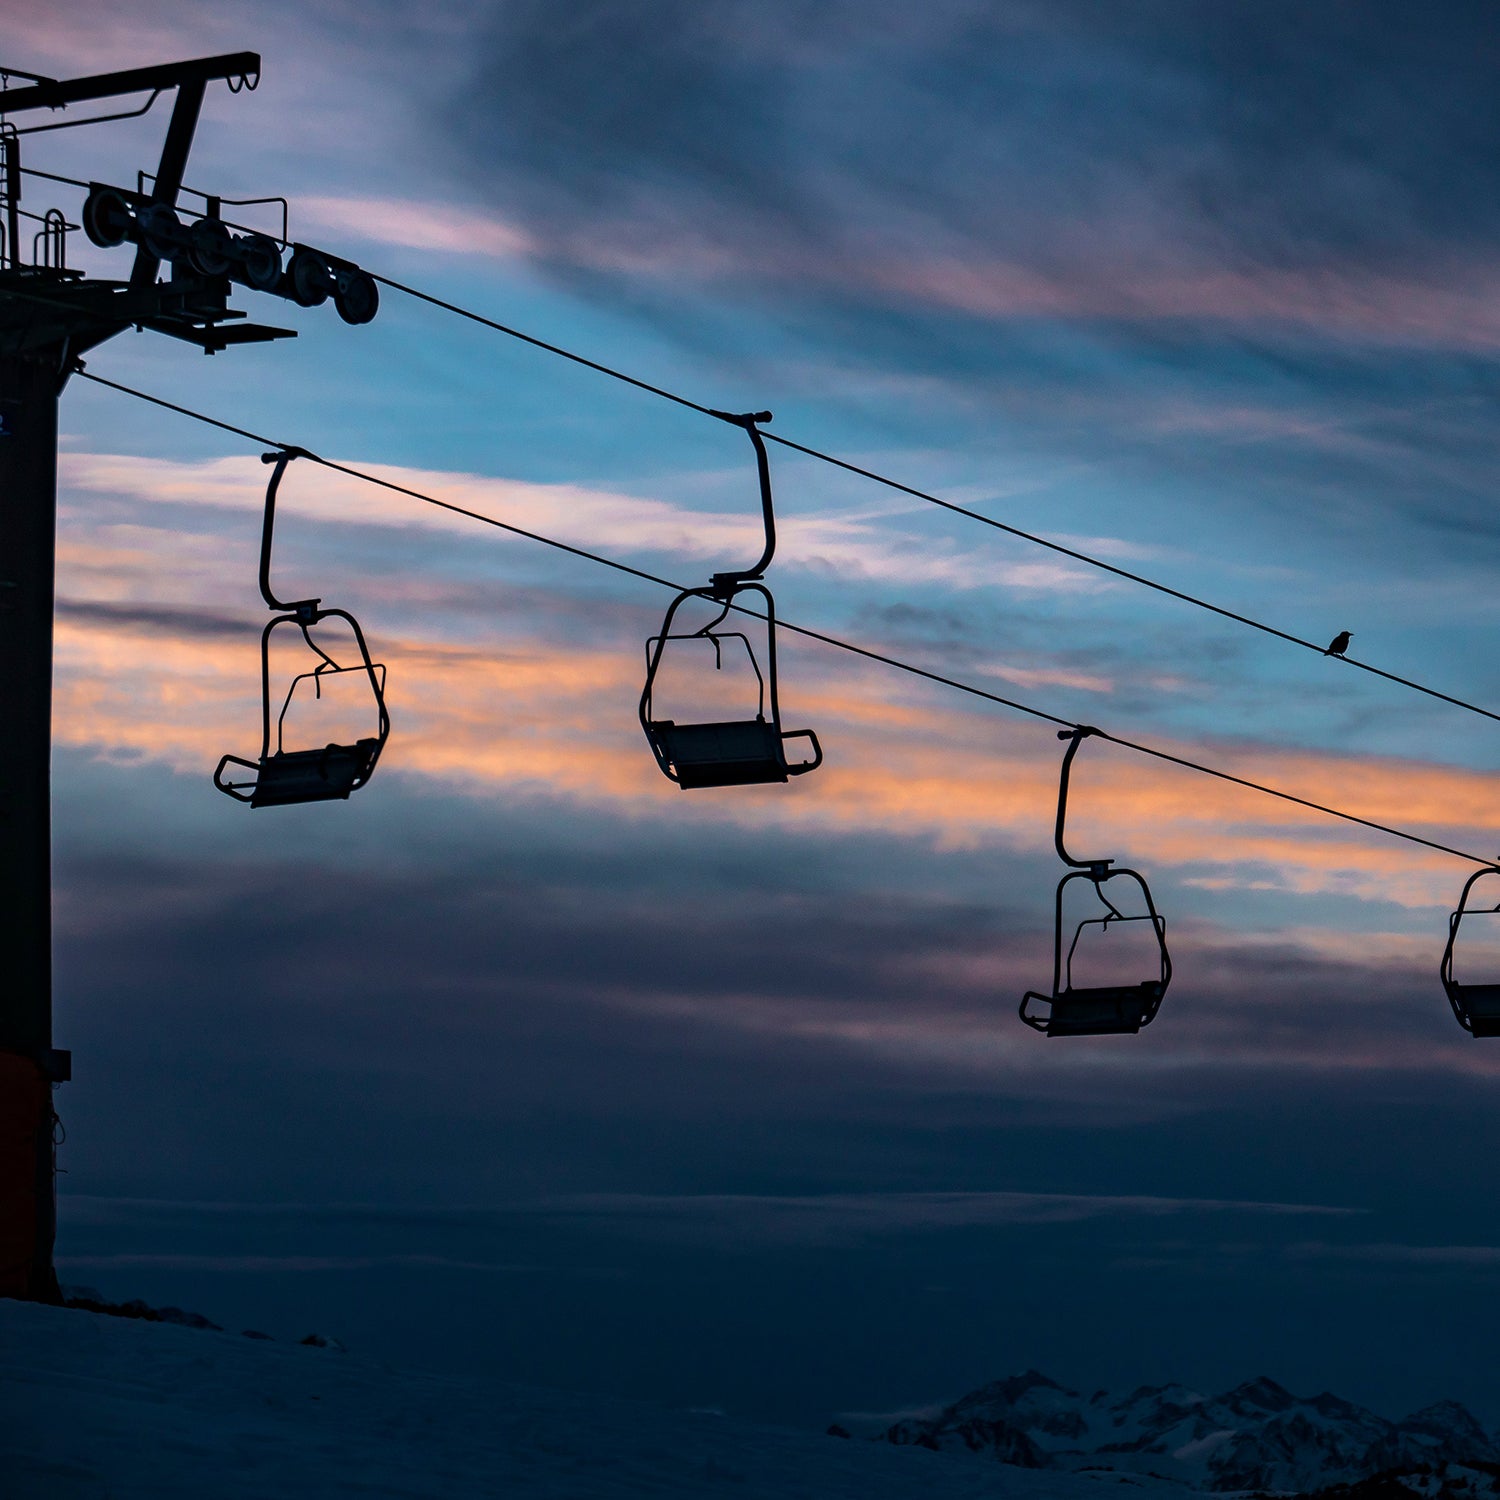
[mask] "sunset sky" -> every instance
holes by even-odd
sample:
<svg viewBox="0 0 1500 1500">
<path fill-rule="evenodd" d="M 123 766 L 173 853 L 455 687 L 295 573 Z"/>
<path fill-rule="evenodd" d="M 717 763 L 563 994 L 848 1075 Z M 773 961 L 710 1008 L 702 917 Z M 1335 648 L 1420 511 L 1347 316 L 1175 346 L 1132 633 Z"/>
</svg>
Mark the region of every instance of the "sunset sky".
<svg viewBox="0 0 1500 1500">
<path fill-rule="evenodd" d="M 284 480 L 276 568 L 286 590 L 352 609 L 388 670 L 392 738 L 372 784 L 347 803 L 250 812 L 213 791 L 214 763 L 259 745 L 257 544 L 266 471 L 253 444 L 77 379 L 63 398 L 55 716 L 57 1044 L 72 1048 L 58 1259 L 63 1281 L 197 1308 L 229 1326 L 333 1333 L 364 1352 L 799 1422 L 924 1403 L 1030 1365 L 1085 1388 L 1173 1380 L 1216 1389 L 1257 1373 L 1401 1413 L 1450 1394 L 1500 1422 L 1500 1219 L 1493 1169 L 1500 1049 L 1458 1029 L 1436 978 L 1447 916 L 1471 865 L 1093 741 L 1075 764 L 1073 843 L 1148 874 L 1177 968 L 1158 1021 L 1135 1038 L 1044 1040 L 1014 1010 L 1050 973 L 1058 741 L 1052 727 L 791 636 L 780 643 L 785 722 L 818 731 L 827 765 L 785 786 L 682 793 L 659 775 L 635 718 L 643 649 L 670 597 L 654 587 L 302 462 Z M 773 431 L 1320 642 L 1349 628 L 1355 657 L 1498 709 L 1495 476 L 1500 455 L 1500 18 L 1491 5 L 1241 3 L 822 0 L 472 0 L 444 5 L 0 1 L 4 63 L 60 77 L 246 48 L 264 57 L 257 92 L 211 86 L 187 181 L 227 197 L 287 196 L 293 236 L 713 407 L 774 412 Z M 784 616 L 1045 709 L 1485 856 L 1500 853 L 1496 725 L 773 446 L 781 546 L 768 578 Z M 132 332 L 91 353 L 88 370 L 510 523 L 688 583 L 754 558 L 760 527 L 751 449 L 741 432 L 389 291 L 369 327 L 237 288 L 235 305 L 300 337 L 216 356 Z M 26 165 L 131 187 L 160 151 L 166 104 L 138 120 L 29 138 Z M 71 237 L 69 256 L 95 276 L 123 276 L 129 260 Z M 82 194 L 29 179 L 26 206 L 78 212 Z"/>
</svg>

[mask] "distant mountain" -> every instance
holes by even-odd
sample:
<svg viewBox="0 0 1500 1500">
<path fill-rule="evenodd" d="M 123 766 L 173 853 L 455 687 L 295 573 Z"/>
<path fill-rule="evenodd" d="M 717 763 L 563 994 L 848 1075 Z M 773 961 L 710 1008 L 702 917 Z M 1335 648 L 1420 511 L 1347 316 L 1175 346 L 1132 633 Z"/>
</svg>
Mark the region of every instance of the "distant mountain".
<svg viewBox="0 0 1500 1500">
<path fill-rule="evenodd" d="M 1032 1370 L 974 1390 L 933 1417 L 902 1419 L 879 1435 L 887 1443 L 975 1453 L 1024 1468 L 1119 1473 L 1165 1479 L 1196 1490 L 1302 1493 L 1420 1470 L 1430 1475 L 1445 1465 L 1500 1465 L 1500 1447 L 1461 1404 L 1446 1400 L 1395 1423 L 1330 1394 L 1298 1398 L 1269 1378 L 1259 1377 L 1218 1396 L 1206 1396 L 1177 1385 L 1142 1387 L 1124 1397 L 1101 1391 L 1086 1397 Z M 1440 1485 L 1413 1487 L 1413 1494 L 1436 1494 Z"/>
<path fill-rule="evenodd" d="M 1330 1487 L 1298 1500 L 1495 1500 L 1500 1494 L 1500 1466 L 1443 1463 L 1400 1472 L 1387 1472 L 1350 1484 Z"/>
</svg>

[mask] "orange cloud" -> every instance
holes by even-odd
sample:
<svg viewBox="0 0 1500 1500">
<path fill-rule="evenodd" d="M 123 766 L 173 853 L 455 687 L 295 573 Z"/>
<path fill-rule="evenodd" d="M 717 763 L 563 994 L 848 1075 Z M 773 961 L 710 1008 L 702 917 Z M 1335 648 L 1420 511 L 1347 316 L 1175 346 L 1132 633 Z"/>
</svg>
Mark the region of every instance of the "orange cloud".
<svg viewBox="0 0 1500 1500">
<path fill-rule="evenodd" d="M 620 816 L 656 816 L 914 837 L 944 848 L 1049 849 L 1060 748 L 1050 729 L 962 702 L 931 687 L 796 640 L 783 641 L 783 714 L 788 727 L 815 727 L 828 753 L 824 769 L 786 787 L 682 795 L 658 774 L 636 722 L 645 627 L 621 640 L 618 607 L 602 641 L 566 648 L 539 637 L 535 623 L 471 614 L 456 626 L 440 580 L 416 579 L 397 596 L 423 624 L 399 633 L 368 617 L 375 653 L 389 663 L 393 738 L 381 771 L 437 778 L 483 795 L 543 795 L 605 805 Z M 231 550 L 217 537 L 124 523 L 92 524 L 93 509 L 73 505 L 58 556 L 63 597 L 244 614 L 244 640 L 191 638 L 159 613 L 155 623 L 63 612 L 57 626 L 57 733 L 61 742 L 207 774 L 225 750 L 248 756 L 260 743 L 253 537 Z M 1464 868 L 1451 859 L 1097 742 L 1084 747 L 1076 772 L 1070 844 L 1156 873 L 1175 869 L 1204 890 L 1333 893 L 1416 908 L 1451 904 Z M 1500 849 L 1500 795 L 1489 776 L 1416 761 L 1222 745 L 1180 747 L 1191 758 L 1482 853 Z M 253 512 L 266 471 L 252 458 L 188 464 L 71 454 L 66 468 L 73 491 L 151 496 Z M 655 524 L 664 538 L 686 523 L 669 505 L 565 487 L 530 486 L 434 474 L 423 481 L 487 504 L 506 496 L 534 522 L 537 509 L 559 522 L 572 504 L 606 533 Z M 297 478 L 296 507 L 321 517 L 373 514 L 380 524 L 412 524 L 408 502 L 319 470 Z M 414 508 L 423 525 L 455 525 L 440 513 Z M 1041 677 L 999 662 L 993 673 L 1039 681 Z M 1105 689 L 1105 680 L 1073 680 L 1071 686 Z M 725 537 L 743 521 L 721 516 Z"/>
<path fill-rule="evenodd" d="M 622 816 L 671 814 L 738 823 L 899 834 L 951 848 L 1049 846 L 1059 750 L 1052 732 L 947 705 L 928 689 L 895 683 L 879 669 L 801 653 L 784 689 L 786 723 L 818 729 L 828 762 L 816 775 L 791 786 L 684 795 L 659 776 L 634 718 L 641 671 L 634 652 L 614 645 L 588 651 L 519 638 L 456 645 L 377 632 L 378 653 L 391 664 L 390 701 L 395 730 L 383 769 L 442 779 L 482 794 L 542 794 L 607 805 Z M 1462 870 L 1451 858 L 1405 846 L 1097 742 L 1085 747 L 1076 766 L 1070 841 L 1079 852 L 1104 853 L 1157 871 L 1185 865 L 1207 867 L 1199 881 L 1225 890 L 1256 884 L 1299 892 L 1333 892 L 1414 906 L 1449 903 Z M 225 749 L 247 754 L 259 740 L 258 663 L 253 627 L 235 649 L 164 636 L 159 630 L 62 617 L 57 626 L 57 733 L 60 741 L 207 772 Z M 1238 753 L 1218 747 L 1211 758 L 1302 795 L 1479 846 L 1500 846 L 1500 795 L 1484 775 L 1419 763 L 1263 749 Z M 1453 825 L 1455 807 L 1467 814 L 1463 827 Z"/>
</svg>

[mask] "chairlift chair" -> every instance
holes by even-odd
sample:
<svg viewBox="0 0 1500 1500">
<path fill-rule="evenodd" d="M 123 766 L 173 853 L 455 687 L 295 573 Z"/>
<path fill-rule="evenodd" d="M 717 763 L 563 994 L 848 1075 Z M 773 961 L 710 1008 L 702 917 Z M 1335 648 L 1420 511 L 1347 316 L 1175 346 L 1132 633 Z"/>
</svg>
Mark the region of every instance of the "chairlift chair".
<svg viewBox="0 0 1500 1500">
<path fill-rule="evenodd" d="M 1072 868 L 1060 879 L 1056 894 L 1054 941 L 1054 976 L 1051 994 L 1027 991 L 1018 1011 L 1025 1024 L 1049 1036 L 1135 1034 L 1155 1017 L 1171 979 L 1172 965 L 1165 937 L 1165 922 L 1156 909 L 1147 882 L 1135 869 L 1113 868 L 1113 860 L 1079 861 L 1068 854 L 1064 841 L 1066 809 L 1071 764 L 1083 739 L 1097 732 L 1086 725 L 1060 732 L 1058 738 L 1071 741 L 1062 763 L 1054 844 L 1061 859 Z M 1148 922 L 1159 952 L 1159 971 L 1155 976 L 1135 983 L 1075 987 L 1072 980 L 1073 960 L 1086 930 L 1096 926 L 1105 933 L 1113 923 Z M 1103 914 L 1080 921 L 1065 952 L 1065 895 L 1070 882 L 1086 881 L 1103 909 Z M 1129 916 L 1104 891 L 1109 880 L 1123 879 L 1138 888 L 1145 911 Z M 1032 1001 L 1047 1007 L 1043 1012 L 1031 1010 Z"/>
<path fill-rule="evenodd" d="M 389 734 L 390 723 L 384 696 L 385 668 L 372 660 L 360 623 L 347 610 L 322 607 L 320 599 L 280 600 L 271 588 L 270 573 L 276 494 L 287 465 L 304 450 L 290 449 L 263 455 L 263 462 L 276 464 L 267 489 L 260 561 L 260 590 L 270 609 L 281 611 L 266 624 L 261 639 L 263 738 L 258 762 L 226 753 L 213 774 L 215 787 L 254 808 L 346 799 L 369 781 Z M 362 673 L 370 687 L 376 710 L 377 733 L 351 742 L 294 749 L 286 748 L 286 717 L 300 685 L 310 682 L 317 697 L 330 676 Z M 319 663 L 294 677 L 276 716 L 273 749 L 270 647 L 274 631 L 286 625 L 295 626 Z M 310 634 L 314 627 L 334 618 L 348 625 L 359 659 L 343 665 Z M 239 779 L 228 767 L 232 765 L 253 773 L 252 779 Z"/>
<path fill-rule="evenodd" d="M 1453 977 L 1455 944 L 1464 916 L 1500 914 L 1500 903 L 1492 907 L 1477 907 L 1468 905 L 1470 895 L 1477 882 L 1488 876 L 1500 875 L 1500 866 L 1486 866 L 1475 871 L 1465 883 L 1457 910 L 1450 914 L 1448 936 L 1440 967 L 1440 977 L 1455 1016 L 1461 1026 L 1475 1038 L 1500 1036 L 1500 983 L 1460 983 Z"/>
<path fill-rule="evenodd" d="M 682 789 L 780 783 L 818 768 L 824 756 L 812 730 L 783 730 L 779 710 L 774 599 L 761 580 L 775 550 L 775 528 L 768 458 L 756 423 L 771 421 L 770 412 L 741 415 L 713 412 L 718 417 L 748 432 L 756 453 L 765 532 L 764 551 L 756 564 L 747 570 L 714 574 L 708 586 L 681 591 L 669 606 L 660 632 L 646 641 L 646 679 L 639 706 L 639 720 L 661 771 Z M 668 642 L 706 641 L 713 647 L 716 669 L 723 667 L 723 643 L 737 639 L 746 650 L 760 690 L 754 718 L 686 722 L 654 717 L 653 694 Z M 746 633 L 718 630 L 740 595 L 755 592 L 763 599 L 766 638 L 764 674 Z M 718 614 L 707 624 L 693 631 L 672 631 L 679 610 L 690 600 L 704 600 L 718 607 Z M 788 761 L 786 742 L 799 739 L 810 741 L 812 759 Z"/>
</svg>

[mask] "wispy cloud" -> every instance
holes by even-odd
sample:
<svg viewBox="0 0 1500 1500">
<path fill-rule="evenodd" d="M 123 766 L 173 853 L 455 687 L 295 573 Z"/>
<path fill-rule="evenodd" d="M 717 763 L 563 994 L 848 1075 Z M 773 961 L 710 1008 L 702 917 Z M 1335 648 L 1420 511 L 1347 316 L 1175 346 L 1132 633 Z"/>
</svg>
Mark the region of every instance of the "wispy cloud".
<svg viewBox="0 0 1500 1500">
<path fill-rule="evenodd" d="M 1350 264 L 1304 269 L 1235 270 L 1207 265 L 1159 269 L 1100 266 L 1087 273 L 1032 267 L 995 258 L 874 257 L 853 253 L 833 261 L 811 250 L 803 257 L 777 256 L 774 279 L 787 293 L 811 299 L 861 294 L 873 304 L 936 314 L 961 313 L 997 322 L 1051 321 L 1115 325 L 1195 324 L 1266 335 L 1275 331 L 1390 346 L 1438 346 L 1484 352 L 1500 345 L 1500 254 L 1434 269 L 1420 266 L 1400 274 Z M 726 287 L 767 272 L 763 248 L 751 242 L 713 246 L 687 235 L 632 249 L 629 226 L 596 223 L 590 233 L 559 246 L 533 230 L 473 206 L 435 201 L 313 195 L 298 201 L 299 222 L 341 236 L 400 248 L 509 261 L 537 259 L 584 271 L 652 278 L 668 288 L 684 277 Z M 1202 412 L 1169 419 L 1165 431 L 1232 431 L 1244 436 L 1290 435 L 1326 443 L 1329 430 L 1314 423 L 1242 411 L 1219 415 Z"/>
<path fill-rule="evenodd" d="M 233 1255 L 229 1254 L 176 1252 L 113 1252 L 96 1254 L 69 1254 L 57 1257 L 61 1269 L 118 1270 L 138 1269 L 220 1273 L 323 1273 L 398 1268 L 471 1271 L 510 1274 L 556 1273 L 540 1266 L 473 1260 L 436 1254 L 402 1253 L 375 1255 L 260 1254 Z"/>
<path fill-rule="evenodd" d="M 71 492 L 119 502 L 68 527 L 60 552 L 57 704 L 59 741 L 200 771 L 258 741 L 254 524 L 266 471 L 252 459 L 183 464 L 77 454 L 67 467 Z M 348 546 L 303 530 L 334 575 L 319 575 L 318 592 L 380 599 L 365 621 L 377 654 L 388 661 L 396 731 L 383 769 L 439 779 L 487 796 L 500 789 L 610 805 L 628 817 L 678 795 L 655 771 L 635 723 L 643 639 L 658 621 L 659 598 L 602 605 L 596 595 L 553 592 L 544 612 L 505 582 L 503 552 L 492 577 L 452 581 L 453 557 L 440 558 L 436 574 L 383 571 L 373 585 L 352 569 Z M 963 849 L 1044 847 L 1057 785 L 1055 739 L 876 667 L 798 645 L 784 665 L 783 706 L 789 724 L 817 728 L 830 754 L 816 786 L 717 799 L 701 815 L 749 826 L 766 822 L 854 835 L 880 830 Z M 1450 859 L 1332 824 L 1317 815 L 1104 746 L 1089 753 L 1074 802 L 1079 839 L 1161 869 L 1177 866 L 1199 889 L 1322 892 L 1414 907 L 1451 903 L 1457 872 Z M 1473 848 L 1500 835 L 1500 800 L 1484 774 L 1399 757 L 1288 749 L 1231 740 L 1206 747 L 1155 734 L 1167 747 L 1309 798 Z M 705 551 L 692 529 L 701 519 L 731 553 L 750 523 L 719 513 L 691 517 L 666 502 L 577 489 L 392 470 L 436 492 L 589 542 Z M 376 531 L 413 524 L 404 502 L 313 472 L 294 472 L 286 498 L 287 526 L 355 517 Z M 1022 664 L 970 646 L 972 676 L 1102 697 L 1117 687 L 1117 675 L 1064 650 Z M 866 534 L 829 527 L 845 558 L 876 558 Z M 240 515 L 238 550 L 227 549 L 214 517 Z M 418 510 L 445 547 L 454 519 Z M 910 573 L 904 550 L 891 538 L 877 544 Z M 165 528 L 143 524 L 166 503 Z M 243 624 L 224 605 L 243 604 Z"/>
<path fill-rule="evenodd" d="M 431 530 L 473 536 L 476 520 L 440 508 L 446 504 L 575 546 L 615 556 L 665 555 L 686 564 L 755 554 L 761 538 L 758 501 L 748 492 L 743 513 L 688 508 L 669 501 L 568 485 L 549 485 L 476 475 L 374 464 L 358 465 L 378 478 L 441 502 L 435 507 L 316 465 L 302 464 L 284 480 L 279 503 L 284 525 L 300 516 L 326 522 Z M 1043 556 L 982 552 L 942 539 L 916 539 L 877 513 L 863 510 L 812 517 L 789 515 L 778 521 L 778 569 L 802 568 L 855 580 L 966 589 L 995 588 L 1093 592 L 1107 586 L 1085 568 Z M 61 482 L 72 491 L 201 507 L 257 511 L 263 504 L 266 471 L 252 459 L 229 458 L 195 462 L 71 452 L 61 458 Z M 723 476 L 715 476 L 712 488 L 722 489 Z"/>
<path fill-rule="evenodd" d="M 306 1225 L 320 1234 L 398 1227 L 417 1232 L 424 1223 L 432 1233 L 471 1235 L 537 1220 L 594 1227 L 606 1233 L 678 1242 L 828 1244 L 973 1227 L 1042 1228 L 1111 1219 L 1157 1220 L 1247 1216 L 1273 1219 L 1352 1218 L 1364 1210 L 1339 1206 L 1229 1199 L 991 1191 L 899 1191 L 813 1194 L 579 1194 L 456 1209 L 387 1208 L 334 1205 L 149 1202 L 68 1195 L 68 1220 L 80 1227 L 149 1230 L 192 1223 L 204 1228 L 243 1219 L 249 1233 L 260 1234 L 275 1225 Z M 535 1266 L 422 1253 L 334 1254 L 239 1254 L 117 1251 L 70 1257 L 75 1266 L 126 1266 L 233 1271 L 354 1269 L 405 1265 L 512 1272 L 533 1271 Z"/>
<path fill-rule="evenodd" d="M 522 788 L 631 810 L 680 795 L 656 771 L 633 718 L 642 668 L 617 645 L 587 650 L 509 634 L 482 643 L 447 643 L 380 628 L 372 631 L 376 650 L 392 664 L 389 692 L 398 727 L 387 769 L 452 780 L 475 791 Z M 997 839 L 1008 845 L 1043 845 L 1056 792 L 1055 750 L 1032 731 L 907 696 L 872 668 L 850 674 L 833 660 L 809 658 L 787 695 L 787 715 L 814 723 L 831 756 L 814 797 L 751 792 L 715 803 L 713 815 L 737 822 L 903 833 L 966 849 Z M 1261 882 L 1290 892 L 1326 891 L 1421 906 L 1451 901 L 1455 870 L 1451 859 L 1335 828 L 1316 815 L 1169 767 L 1157 768 L 1124 751 L 1093 757 L 1077 797 L 1078 840 L 1132 853 L 1152 866 L 1198 866 L 1193 879 L 1226 889 Z M 57 708 L 59 741 L 161 759 L 181 769 L 210 767 L 222 752 L 259 733 L 253 625 L 236 651 L 206 650 L 194 619 L 169 637 L 162 616 L 138 623 L 128 610 L 97 615 L 68 609 L 59 619 Z M 1500 802 L 1483 774 L 1391 759 L 1218 746 L 1210 758 L 1303 795 L 1402 825 L 1448 832 L 1454 807 L 1465 808 L 1467 840 L 1486 827 L 1500 834 Z M 1225 826 L 1235 828 L 1232 858 L 1226 857 Z"/>
<path fill-rule="evenodd" d="M 1288 1247 L 1285 1253 L 1292 1260 L 1328 1261 L 1397 1267 L 1426 1268 L 1441 1272 L 1465 1269 L 1479 1270 L 1500 1267 L 1500 1245 L 1426 1245 L 1393 1243 L 1333 1244 L 1322 1242 L 1307 1242 Z"/>
<path fill-rule="evenodd" d="M 519 213 L 538 259 L 561 273 L 615 270 L 741 280 L 813 304 L 876 302 L 912 319 L 940 309 L 988 318 L 1129 324 L 1208 323 L 1263 337 L 1291 328 L 1323 338 L 1493 347 L 1494 215 L 1479 194 L 1458 203 L 1438 162 L 1461 160 L 1479 181 L 1493 181 L 1466 113 L 1486 121 L 1483 24 L 1467 10 L 1413 46 L 1395 11 L 1319 16 L 1316 43 L 1288 50 L 1294 20 L 1285 5 L 1201 15 L 1188 25 L 1160 10 L 1123 16 L 1093 7 L 941 3 L 914 14 L 891 5 L 834 4 L 771 19 L 742 4 L 705 12 L 670 0 L 630 8 L 578 5 L 562 27 L 546 5 L 510 5 L 495 13 L 475 53 L 475 79 L 448 126 L 472 187 Z M 1467 107 L 1449 113 L 1416 107 L 1436 79 Z M 1357 133 L 1329 122 L 1359 119 Z"/>
<path fill-rule="evenodd" d="M 299 223 L 356 240 L 364 240 L 401 248 L 513 260 L 536 253 L 537 247 L 532 235 L 494 215 L 474 208 L 448 203 L 367 196 L 308 195 L 299 198 L 297 208 Z"/>
<path fill-rule="evenodd" d="M 546 1209 L 606 1220 L 613 1226 L 654 1237 L 734 1243 L 749 1239 L 783 1243 L 826 1244 L 897 1234 L 908 1234 L 978 1226 L 1035 1226 L 1065 1224 L 1105 1218 L 1160 1218 L 1231 1214 L 1270 1216 L 1344 1217 L 1359 1211 L 1337 1207 L 1229 1200 L 1002 1192 L 890 1192 L 808 1196 L 762 1195 L 708 1195 L 666 1196 L 610 1194 L 574 1198 Z"/>
</svg>

